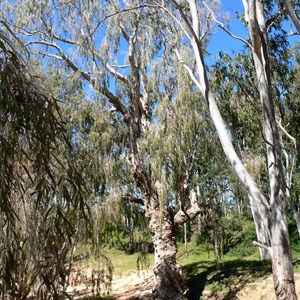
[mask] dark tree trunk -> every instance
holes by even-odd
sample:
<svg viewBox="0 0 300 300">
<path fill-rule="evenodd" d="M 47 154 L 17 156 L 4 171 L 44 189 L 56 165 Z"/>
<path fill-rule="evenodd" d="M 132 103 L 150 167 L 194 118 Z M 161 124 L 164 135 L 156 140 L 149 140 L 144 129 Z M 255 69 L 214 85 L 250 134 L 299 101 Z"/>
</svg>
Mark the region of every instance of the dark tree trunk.
<svg viewBox="0 0 300 300">
<path fill-rule="evenodd" d="M 173 222 L 167 213 L 161 216 L 159 210 L 155 209 L 151 211 L 150 218 L 150 228 L 154 245 L 155 253 L 155 261 L 153 270 L 154 274 L 153 299 L 159 299 L 164 300 L 186 299 L 183 295 L 184 289 L 182 272 L 181 268 L 176 262 L 176 255 L 177 251 L 176 246 L 176 241 Z"/>
<path fill-rule="evenodd" d="M 176 255 L 177 251 L 176 246 L 176 237 L 175 237 L 178 226 L 174 224 L 174 221 L 167 208 L 159 199 L 162 195 L 162 185 L 157 181 L 155 185 L 155 192 L 151 184 L 151 177 L 145 169 L 142 161 L 140 158 L 137 144 L 139 137 L 133 123 L 129 126 L 130 132 L 131 156 L 131 170 L 136 183 L 142 193 L 142 198 L 145 208 L 145 214 L 150 220 L 149 224 L 153 242 L 155 254 L 155 261 L 153 269 L 155 282 L 154 282 L 152 298 L 155 299 L 167 300 L 186 299 L 183 295 L 183 279 L 181 267 L 176 262 Z"/>
</svg>

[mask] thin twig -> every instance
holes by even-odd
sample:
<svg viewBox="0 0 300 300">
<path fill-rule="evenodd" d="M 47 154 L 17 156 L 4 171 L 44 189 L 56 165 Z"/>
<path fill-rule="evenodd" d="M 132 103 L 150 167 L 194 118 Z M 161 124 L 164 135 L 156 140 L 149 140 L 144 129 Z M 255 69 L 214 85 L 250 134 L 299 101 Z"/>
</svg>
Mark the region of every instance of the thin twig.
<svg viewBox="0 0 300 300">
<path fill-rule="evenodd" d="M 287 131 L 283 126 L 280 121 L 276 120 L 276 122 L 278 126 L 287 137 L 291 140 L 294 145 L 295 149 L 297 148 L 297 142 L 295 138 L 287 132 Z"/>
<path fill-rule="evenodd" d="M 114 16 L 121 14 L 125 12 L 129 12 L 131 11 L 140 9 L 145 8 L 157 8 L 156 5 L 144 4 L 146 5 L 141 5 L 129 8 L 126 8 L 122 10 L 118 11 L 115 12 L 111 14 L 106 16 L 100 20 L 94 29 L 93 31 L 92 29 L 91 35 L 93 35 L 97 30 L 102 23 L 108 19 Z"/>
<path fill-rule="evenodd" d="M 217 23 L 218 27 L 222 29 L 224 31 L 230 36 L 233 38 L 242 42 L 251 48 L 252 46 L 248 41 L 240 37 L 235 35 L 227 29 L 225 27 L 223 23 L 217 20 L 214 14 L 214 13 L 208 6 L 205 2 L 203 2 L 204 6 L 209 10 L 212 15 L 213 20 Z"/>
<path fill-rule="evenodd" d="M 157 7 L 161 9 L 167 13 L 179 26 L 182 30 L 188 39 L 191 40 L 191 38 L 187 31 L 186 30 L 183 26 L 180 20 L 178 20 L 178 18 L 171 12 L 165 7 L 157 3 Z M 172 2 L 174 3 L 173 0 Z"/>
</svg>

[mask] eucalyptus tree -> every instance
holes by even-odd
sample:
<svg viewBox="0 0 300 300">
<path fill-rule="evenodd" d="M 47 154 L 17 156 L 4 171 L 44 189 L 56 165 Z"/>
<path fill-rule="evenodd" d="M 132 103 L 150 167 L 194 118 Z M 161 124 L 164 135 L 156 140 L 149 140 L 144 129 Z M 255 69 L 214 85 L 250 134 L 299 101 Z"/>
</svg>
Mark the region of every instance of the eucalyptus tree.
<svg viewBox="0 0 300 300">
<path fill-rule="evenodd" d="M 258 96 L 256 85 L 255 73 L 252 67 L 252 60 L 251 53 L 246 49 L 241 53 L 237 53 L 234 57 L 230 57 L 227 53 L 220 53 L 216 63 L 211 72 L 212 82 L 212 88 L 214 92 L 222 101 L 219 105 L 222 116 L 225 118 L 229 128 L 235 150 L 242 161 L 247 167 L 247 169 L 256 181 L 265 194 L 268 191 L 266 171 L 266 163 L 264 153 L 264 141 L 262 136 L 257 134 L 260 130 L 260 112 L 259 103 L 255 101 Z M 269 242 L 267 233 L 259 219 L 255 218 L 254 212 L 253 215 L 258 240 L 266 244 Z M 261 260 L 269 259 L 269 253 L 263 248 L 259 248 Z M 243 192 L 241 187 L 237 186 L 237 192 Z M 250 114 L 253 118 L 249 119 Z"/>
<path fill-rule="evenodd" d="M 297 79 L 299 75 L 299 43 L 292 50 L 294 59 L 291 68 L 290 75 L 286 76 L 287 86 L 285 95 L 283 99 L 284 115 L 282 115 L 278 123 L 282 132 L 281 141 L 283 147 L 284 161 L 284 165 L 286 172 L 286 180 L 287 194 L 290 198 L 290 202 L 291 212 L 296 222 L 298 234 L 300 235 L 299 208 L 299 167 L 299 132 L 298 128 L 299 102 L 298 92 L 299 88 L 298 80 Z"/>
<path fill-rule="evenodd" d="M 101 94 L 104 107 L 110 106 L 111 127 L 120 122 L 126 127 L 126 143 L 119 156 L 128 163 L 131 179 L 135 186 L 133 194 L 129 194 L 126 186 L 121 187 L 124 199 L 139 204 L 149 219 L 149 226 L 155 250 L 155 263 L 154 267 L 155 283 L 152 296 L 157 299 L 178 299 L 183 297 L 184 289 L 181 267 L 176 264 L 176 232 L 183 223 L 196 217 L 200 210 L 198 203 L 201 191 L 197 178 L 202 171 L 198 162 L 205 158 L 205 149 L 210 146 L 216 147 L 215 136 L 207 120 L 207 113 L 203 113 L 203 105 L 198 92 L 194 91 L 181 66 L 172 71 L 172 60 L 165 56 L 168 45 L 158 37 L 159 11 L 152 9 L 154 5 L 145 3 L 137 6 L 136 1 L 103 1 L 85 1 L 77 0 L 65 2 L 55 1 L 30 1 L 15 2 L 7 11 L 6 20 L 18 33 L 19 38 L 25 40 L 27 49 L 32 53 L 50 60 L 59 67 L 63 64 L 84 82 L 85 88 L 91 93 Z M 206 130 L 210 138 L 209 142 L 205 141 Z M 163 21 L 161 28 L 165 25 Z"/>
<path fill-rule="evenodd" d="M 240 180 L 246 188 L 250 196 L 252 209 L 256 219 L 261 220 L 270 241 L 267 245 L 259 242 L 255 243 L 269 252 L 272 262 L 273 275 L 275 292 L 277 299 L 297 299 L 295 288 L 288 228 L 285 206 L 286 197 L 285 192 L 284 175 L 282 163 L 282 153 L 274 111 L 274 96 L 272 85 L 272 67 L 269 54 L 268 29 L 265 18 L 265 2 L 253 0 L 243 2 L 245 9 L 245 18 L 250 37 L 250 41 L 240 38 L 251 50 L 257 83 L 258 97 L 260 101 L 262 134 L 265 142 L 269 181 L 268 198 L 259 187 L 239 157 L 229 137 L 227 127 L 220 113 L 216 96 L 210 87 L 209 76 L 204 60 L 203 43 L 208 32 L 207 23 L 207 16 L 213 19 L 232 36 L 235 37 L 216 19 L 212 3 L 208 3 L 192 0 L 186 2 L 171 0 L 169 4 L 163 4 L 161 8 L 165 15 L 168 16 L 173 28 L 176 27 L 178 32 L 182 32 L 182 41 L 188 41 L 191 53 L 194 57 L 196 68 L 181 56 L 183 46 L 176 51 L 179 61 L 184 65 L 192 80 L 202 93 L 208 106 L 212 120 L 215 126 L 224 151 Z"/>
<path fill-rule="evenodd" d="M 216 64 L 213 68 L 212 73 L 213 82 L 212 86 L 216 95 L 223 100 L 220 104 L 220 110 L 229 125 L 235 148 L 242 161 L 247 164 L 247 167 L 251 174 L 259 184 L 264 193 L 267 193 L 268 189 L 266 177 L 267 170 L 264 155 L 264 140 L 262 135 L 256 135 L 260 130 L 260 123 L 259 116 L 260 110 L 259 103 L 254 100 L 258 97 L 258 91 L 256 85 L 255 73 L 252 67 L 252 59 L 250 50 L 245 48 L 243 53 L 234 53 L 231 58 L 228 54 L 221 52 Z M 291 192 L 293 188 L 291 183 L 297 172 L 295 165 L 297 148 L 296 140 L 290 133 L 292 123 L 288 119 L 289 109 L 286 104 L 291 92 L 294 81 L 293 61 L 288 43 L 288 37 L 284 28 L 281 28 L 281 23 L 278 19 L 269 30 L 269 42 L 270 46 L 269 53 L 272 64 L 272 81 L 275 97 L 274 105 L 275 109 L 276 121 L 279 127 L 280 142 L 282 146 L 283 156 L 284 170 L 286 181 L 286 194 L 293 217 L 300 235 L 300 224 L 299 213 L 296 208 L 295 200 L 292 196 Z M 268 241 L 267 235 L 263 236 L 264 232 L 263 228 L 260 224 L 256 224 L 258 240 L 263 241 Z M 263 259 L 268 257 L 268 253 L 263 248 L 259 248 Z M 267 19 L 269 24 L 274 20 L 274 16 L 270 15 Z M 251 120 L 247 117 L 250 115 L 254 116 Z"/>
</svg>

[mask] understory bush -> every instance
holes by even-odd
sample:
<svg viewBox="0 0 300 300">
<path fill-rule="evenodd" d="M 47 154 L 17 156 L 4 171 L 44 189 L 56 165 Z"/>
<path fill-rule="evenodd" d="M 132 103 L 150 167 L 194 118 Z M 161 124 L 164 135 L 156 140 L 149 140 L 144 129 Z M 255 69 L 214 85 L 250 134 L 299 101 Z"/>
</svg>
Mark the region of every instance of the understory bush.
<svg viewBox="0 0 300 300">
<path fill-rule="evenodd" d="M 252 243 L 257 239 L 256 236 L 255 227 L 253 222 L 247 221 L 244 225 L 242 231 L 238 240 L 234 245 L 230 246 L 227 255 L 232 256 L 240 257 L 249 256 L 253 254 L 257 251 L 257 247 Z"/>
</svg>

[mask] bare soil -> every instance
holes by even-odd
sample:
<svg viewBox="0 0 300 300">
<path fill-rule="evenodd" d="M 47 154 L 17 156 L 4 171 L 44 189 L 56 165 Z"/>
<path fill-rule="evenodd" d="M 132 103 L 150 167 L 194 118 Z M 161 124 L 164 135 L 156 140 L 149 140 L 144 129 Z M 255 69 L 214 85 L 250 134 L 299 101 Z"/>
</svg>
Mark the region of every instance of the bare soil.
<svg viewBox="0 0 300 300">
<path fill-rule="evenodd" d="M 144 299 L 146 300 L 151 299 L 152 290 L 153 282 L 153 276 L 152 271 L 153 270 L 149 269 L 144 271 L 134 273 L 128 276 L 117 277 L 113 279 L 112 286 L 112 295 L 113 299 L 124 300 Z"/>
<path fill-rule="evenodd" d="M 189 300 L 194 300 L 198 299 L 207 300 L 276 300 L 273 288 L 273 282 L 272 275 L 270 274 L 262 277 L 251 280 L 247 283 L 245 285 L 238 281 L 234 285 L 229 288 L 237 292 L 231 297 L 228 293 L 228 289 L 225 291 L 214 291 L 209 288 L 209 286 L 204 287 L 201 296 L 196 293 L 193 294 L 192 287 L 187 295 Z M 129 276 L 116 278 L 113 280 L 112 291 L 112 298 L 118 300 L 124 300 L 151 299 L 151 289 L 153 281 L 151 270 L 149 270 L 142 274 L 134 273 Z M 300 297 L 300 274 L 296 274 L 296 286 L 298 293 L 298 297 Z M 204 284 L 199 282 L 199 285 Z"/>
<path fill-rule="evenodd" d="M 207 273 L 205 278 L 201 272 L 194 279 L 189 281 L 190 285 L 186 291 L 186 295 L 189 300 L 275 300 L 272 276 L 270 272 L 264 273 L 259 273 L 260 275 L 256 275 L 234 270 L 230 272 L 213 270 L 215 271 Z M 151 268 L 138 272 L 131 273 L 123 276 L 114 276 L 111 284 L 109 290 L 110 299 L 119 300 L 150 300 L 152 291 L 153 281 L 153 276 Z M 86 288 L 84 284 L 80 284 L 75 286 L 68 288 L 68 292 L 72 294 L 73 299 L 85 298 L 94 294 L 96 290 L 90 288 Z M 300 273 L 295 273 L 296 285 L 297 292 L 300 299 Z M 102 286 L 101 293 L 106 292 Z"/>
</svg>

